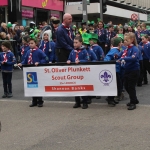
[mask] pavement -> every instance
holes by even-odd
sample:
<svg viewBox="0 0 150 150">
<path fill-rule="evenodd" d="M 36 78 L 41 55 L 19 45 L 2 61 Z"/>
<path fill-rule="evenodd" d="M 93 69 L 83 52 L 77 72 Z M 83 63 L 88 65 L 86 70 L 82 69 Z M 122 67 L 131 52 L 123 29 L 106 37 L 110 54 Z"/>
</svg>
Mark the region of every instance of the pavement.
<svg viewBox="0 0 150 150">
<path fill-rule="evenodd" d="M 30 98 L 25 98 L 23 95 L 23 89 L 22 72 L 19 70 L 15 70 L 13 76 L 13 93 L 14 97 L 10 99 L 0 99 L 0 120 L 1 124 L 0 141 L 0 150 L 150 150 L 150 141 L 149 143 L 150 135 L 150 121 L 149 117 L 150 111 L 150 95 L 149 88 L 150 90 L 150 85 L 146 85 L 137 88 L 137 93 L 140 103 L 135 111 L 128 111 L 125 104 L 129 101 L 127 94 L 125 92 L 125 99 L 122 101 L 115 107 L 108 107 L 104 97 L 98 100 L 94 99 L 92 104 L 90 105 L 88 109 L 84 110 L 80 108 L 74 110 L 72 107 L 74 103 L 74 98 L 71 97 L 67 98 L 55 98 L 57 97 L 44 98 L 45 103 L 43 108 L 36 107 L 32 108 L 28 107 L 30 103 Z M 2 79 L 0 81 L 0 94 L 3 95 Z"/>
</svg>

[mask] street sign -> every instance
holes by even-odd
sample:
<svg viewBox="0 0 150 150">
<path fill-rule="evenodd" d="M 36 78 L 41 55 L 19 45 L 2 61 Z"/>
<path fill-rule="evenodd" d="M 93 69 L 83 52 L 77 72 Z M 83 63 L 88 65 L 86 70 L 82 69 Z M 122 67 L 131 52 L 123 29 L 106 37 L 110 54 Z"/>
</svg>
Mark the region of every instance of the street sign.
<svg viewBox="0 0 150 150">
<path fill-rule="evenodd" d="M 131 19 L 135 21 L 138 20 L 138 14 L 135 14 L 135 13 L 131 15 Z"/>
</svg>

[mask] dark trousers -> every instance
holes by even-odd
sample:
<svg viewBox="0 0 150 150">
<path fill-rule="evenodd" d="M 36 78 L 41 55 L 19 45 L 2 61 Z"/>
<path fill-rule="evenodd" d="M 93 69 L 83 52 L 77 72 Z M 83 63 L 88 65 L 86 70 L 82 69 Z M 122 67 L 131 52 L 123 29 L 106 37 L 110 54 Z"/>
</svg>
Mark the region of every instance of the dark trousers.
<svg viewBox="0 0 150 150">
<path fill-rule="evenodd" d="M 42 97 L 32 97 L 32 103 L 35 104 L 43 104 L 43 102 L 44 102 Z"/>
<path fill-rule="evenodd" d="M 120 74 L 121 81 L 122 87 L 122 92 L 124 89 L 124 75 L 125 69 L 121 67 Z"/>
<path fill-rule="evenodd" d="M 3 85 L 4 89 L 4 93 L 12 93 L 12 82 L 11 84 L 12 76 L 12 72 L 2 72 Z"/>
<path fill-rule="evenodd" d="M 150 75 L 150 64 L 149 60 L 143 60 L 143 78 L 145 83 L 149 82 L 148 81 L 147 76 L 147 70 Z"/>
<path fill-rule="evenodd" d="M 100 45 L 103 50 L 105 55 L 106 55 L 105 43 L 101 42 L 99 43 L 99 47 Z"/>
<path fill-rule="evenodd" d="M 136 104 L 137 100 L 136 91 L 136 86 L 139 76 L 139 72 L 141 71 L 138 70 L 134 70 L 136 71 L 131 71 L 125 72 L 124 77 L 124 85 L 126 90 L 129 95 L 130 99 L 130 103 L 132 104 Z"/>
<path fill-rule="evenodd" d="M 79 104 L 80 104 L 81 100 L 80 101 L 80 96 L 76 96 L 75 98 L 75 102 Z M 88 96 L 82 96 L 83 102 L 83 103 L 87 103 L 88 99 Z"/>
<path fill-rule="evenodd" d="M 121 96 L 122 90 L 122 85 L 121 78 L 119 73 L 116 73 L 116 77 L 117 87 L 117 96 Z M 108 97 L 110 100 L 114 100 L 114 97 L 116 96 L 108 96 Z"/>
<path fill-rule="evenodd" d="M 70 52 L 69 50 L 61 49 L 56 49 L 56 55 L 59 63 L 60 62 L 66 62 L 68 60 Z"/>
<path fill-rule="evenodd" d="M 138 83 L 136 84 L 141 85 L 142 85 L 143 77 L 143 60 L 141 60 L 139 61 L 140 67 L 140 74 L 138 79 Z"/>
<path fill-rule="evenodd" d="M 109 44 L 106 48 L 105 46 L 105 55 L 109 52 L 111 48 L 110 49 L 110 45 Z"/>
</svg>

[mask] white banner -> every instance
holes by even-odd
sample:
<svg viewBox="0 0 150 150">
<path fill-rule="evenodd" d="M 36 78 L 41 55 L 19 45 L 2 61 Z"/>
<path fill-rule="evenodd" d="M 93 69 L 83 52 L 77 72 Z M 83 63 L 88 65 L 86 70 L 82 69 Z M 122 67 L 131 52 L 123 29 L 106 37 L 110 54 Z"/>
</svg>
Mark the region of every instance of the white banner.
<svg viewBox="0 0 150 150">
<path fill-rule="evenodd" d="M 24 87 L 25 95 L 26 97 L 39 96 L 49 97 L 54 96 L 63 96 L 67 97 L 72 96 L 116 96 L 117 94 L 116 77 L 116 73 L 115 64 L 105 64 L 99 65 L 81 65 L 53 66 L 47 66 L 29 67 L 25 67 L 23 68 L 24 80 Z"/>
</svg>

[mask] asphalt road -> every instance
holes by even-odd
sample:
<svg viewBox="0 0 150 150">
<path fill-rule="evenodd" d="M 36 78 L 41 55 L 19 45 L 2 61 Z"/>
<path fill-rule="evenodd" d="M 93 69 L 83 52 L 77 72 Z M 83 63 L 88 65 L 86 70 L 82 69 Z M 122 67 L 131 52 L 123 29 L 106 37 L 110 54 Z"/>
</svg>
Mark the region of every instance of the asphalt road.
<svg viewBox="0 0 150 150">
<path fill-rule="evenodd" d="M 2 125 L 0 133 L 0 150 L 150 150 L 150 119 L 149 115 L 150 113 L 150 104 L 149 106 L 150 93 L 149 91 L 150 85 L 142 86 L 144 87 L 137 88 L 137 93 L 140 103 L 135 111 L 128 111 L 125 105 L 128 101 L 128 97 L 125 93 L 125 98 L 120 104 L 115 107 L 108 107 L 105 101 L 105 97 L 103 97 L 99 100 L 94 99 L 92 103 L 87 110 L 80 109 L 73 109 L 74 99 L 72 98 L 56 98 L 52 97 L 48 98 L 43 98 L 45 99 L 45 103 L 43 108 L 36 107 L 32 108 L 28 107 L 30 103 L 30 98 L 25 98 L 23 93 L 23 89 L 22 72 L 19 70 L 15 70 L 13 76 L 13 93 L 14 97 L 10 99 L 0 99 L 0 121 Z M 4 94 L 3 93 L 2 80 L 0 80 L 0 95 Z"/>
</svg>

